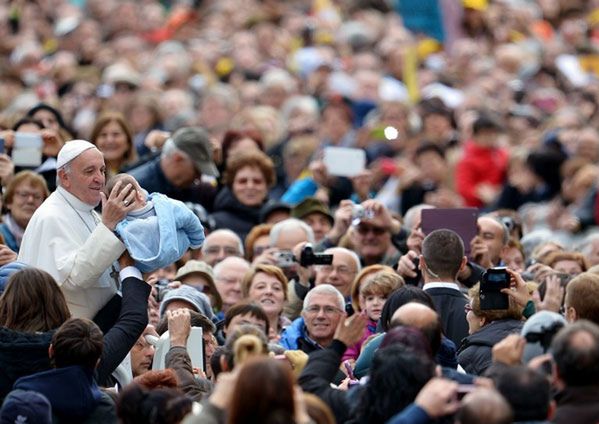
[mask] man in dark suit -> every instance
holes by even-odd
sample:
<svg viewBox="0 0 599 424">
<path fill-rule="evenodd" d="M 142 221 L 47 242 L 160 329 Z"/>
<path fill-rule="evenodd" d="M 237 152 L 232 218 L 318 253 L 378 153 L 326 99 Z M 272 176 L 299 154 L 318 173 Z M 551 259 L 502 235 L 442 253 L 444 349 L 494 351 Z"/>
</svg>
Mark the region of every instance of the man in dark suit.
<svg viewBox="0 0 599 424">
<path fill-rule="evenodd" d="M 468 325 L 466 318 L 465 306 L 469 302 L 461 291 L 457 278 L 459 273 L 466 265 L 467 259 L 464 255 L 464 245 L 459 235 L 453 231 L 444 229 L 431 232 L 422 242 L 422 254 L 419 260 L 419 264 L 424 282 L 423 288 L 432 298 L 441 320 L 444 334 L 459 347 L 462 339 L 468 335 Z"/>
</svg>

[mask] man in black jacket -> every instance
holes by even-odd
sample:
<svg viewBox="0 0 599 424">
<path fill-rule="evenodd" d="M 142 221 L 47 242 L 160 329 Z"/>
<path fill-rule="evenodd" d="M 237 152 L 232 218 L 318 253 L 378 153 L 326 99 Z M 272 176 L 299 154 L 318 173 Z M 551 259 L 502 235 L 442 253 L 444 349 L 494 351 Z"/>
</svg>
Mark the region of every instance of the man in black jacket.
<svg viewBox="0 0 599 424">
<path fill-rule="evenodd" d="M 557 409 L 553 421 L 558 424 L 565 423 L 599 423 L 599 327 L 589 321 L 581 320 L 567 326 L 558 333 L 552 342 L 551 348 L 556 366 L 558 383 L 563 389 L 556 395 Z"/>
<path fill-rule="evenodd" d="M 419 264 L 425 284 L 423 288 L 432 298 L 442 323 L 444 334 L 458 346 L 463 338 L 468 335 L 468 324 L 466 320 L 465 306 L 468 302 L 467 298 L 462 294 L 457 278 L 458 274 L 466 265 L 467 259 L 464 255 L 464 248 L 463 243 L 459 235 L 451 230 L 442 229 L 431 232 L 422 242 L 422 254 L 419 260 Z"/>
</svg>

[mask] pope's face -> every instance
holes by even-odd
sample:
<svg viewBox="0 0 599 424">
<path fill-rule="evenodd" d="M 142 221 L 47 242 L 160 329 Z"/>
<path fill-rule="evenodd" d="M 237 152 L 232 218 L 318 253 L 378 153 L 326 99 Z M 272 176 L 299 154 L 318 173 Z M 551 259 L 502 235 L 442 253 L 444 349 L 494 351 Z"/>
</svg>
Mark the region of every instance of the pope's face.
<svg viewBox="0 0 599 424">
<path fill-rule="evenodd" d="M 61 171 L 60 175 L 62 187 L 72 194 L 84 203 L 95 206 L 99 204 L 101 200 L 101 192 L 104 187 L 105 181 L 105 165 L 102 153 L 98 150 L 94 148 L 85 151 L 70 162 L 70 171 L 67 172 Z"/>
</svg>

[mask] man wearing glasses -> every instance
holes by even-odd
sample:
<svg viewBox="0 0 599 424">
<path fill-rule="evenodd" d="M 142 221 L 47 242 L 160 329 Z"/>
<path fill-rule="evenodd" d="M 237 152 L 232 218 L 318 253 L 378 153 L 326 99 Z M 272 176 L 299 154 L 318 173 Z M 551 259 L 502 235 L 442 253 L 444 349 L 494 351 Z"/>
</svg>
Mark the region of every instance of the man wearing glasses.
<svg viewBox="0 0 599 424">
<path fill-rule="evenodd" d="M 336 288 L 344 297 L 345 299 L 349 299 L 351 295 L 351 289 L 354 278 L 361 269 L 360 260 L 356 253 L 346 248 L 337 247 L 328 249 L 323 253 L 333 255 L 333 262 L 329 265 L 316 265 L 316 272 L 315 285 L 329 284 Z"/>
<path fill-rule="evenodd" d="M 228 257 L 243 257 L 244 252 L 242 242 L 238 235 L 232 231 L 227 229 L 221 229 L 212 232 L 207 236 L 201 249 L 201 260 L 207 263 L 212 267 L 223 260 Z"/>
<path fill-rule="evenodd" d="M 350 232 L 351 241 L 357 254 L 359 255 L 362 265 L 366 266 L 376 264 L 382 264 L 392 266 L 396 264 L 400 256 L 399 252 L 392 243 L 392 236 L 401 232 L 401 225 L 398 220 L 394 219 L 383 204 L 374 200 L 369 200 L 362 203 L 362 207 L 369 212 L 361 218 L 353 220 Z"/>
<path fill-rule="evenodd" d="M 279 343 L 287 349 L 297 350 L 298 349 L 308 354 L 314 351 L 328 347 L 332 343 L 336 329 L 339 323 L 346 315 L 344 310 L 345 302 L 343 295 L 336 288 L 329 284 L 323 284 L 315 287 L 309 291 L 304 300 L 301 317 L 294 321 L 291 326 L 286 329 Z"/>
</svg>

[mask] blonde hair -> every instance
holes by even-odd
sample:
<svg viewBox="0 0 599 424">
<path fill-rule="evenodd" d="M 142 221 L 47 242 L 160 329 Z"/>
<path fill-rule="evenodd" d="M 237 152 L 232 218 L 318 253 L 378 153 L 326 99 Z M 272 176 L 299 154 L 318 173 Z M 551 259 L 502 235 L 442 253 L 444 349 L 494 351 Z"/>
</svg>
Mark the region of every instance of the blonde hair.
<svg viewBox="0 0 599 424">
<path fill-rule="evenodd" d="M 234 362 L 235 366 L 241 365 L 251 358 L 262 356 L 268 354 L 267 348 L 257 336 L 250 334 L 246 334 L 241 336 L 235 341 L 233 350 L 234 352 Z"/>
<path fill-rule="evenodd" d="M 360 295 L 363 297 L 376 294 L 385 296 L 389 296 L 391 292 L 404 285 L 405 285 L 405 281 L 401 276 L 394 272 L 380 271 L 374 275 L 371 279 L 366 280 L 360 287 Z"/>
<path fill-rule="evenodd" d="M 355 278 L 351 289 L 351 293 L 352 305 L 355 311 L 360 312 L 361 308 L 359 303 L 360 289 L 363 282 L 367 280 L 367 276 L 368 277 L 372 278 L 372 276 L 380 272 L 394 272 L 393 268 L 385 265 L 378 264 L 374 264 L 363 268 Z"/>
</svg>

